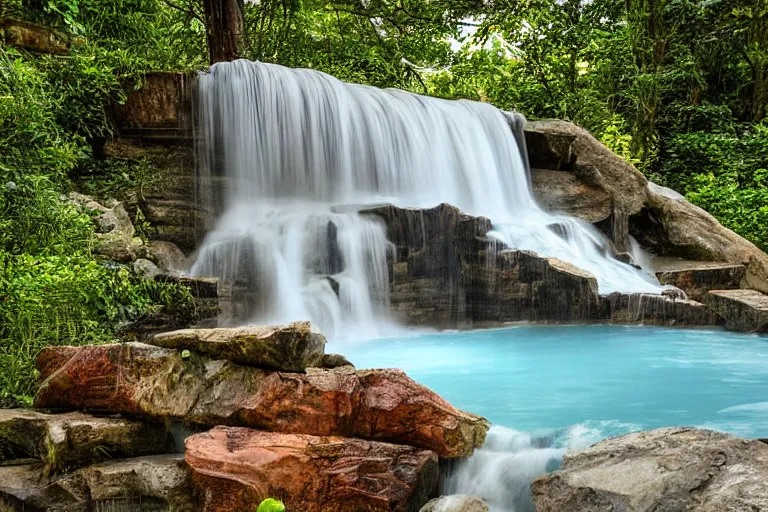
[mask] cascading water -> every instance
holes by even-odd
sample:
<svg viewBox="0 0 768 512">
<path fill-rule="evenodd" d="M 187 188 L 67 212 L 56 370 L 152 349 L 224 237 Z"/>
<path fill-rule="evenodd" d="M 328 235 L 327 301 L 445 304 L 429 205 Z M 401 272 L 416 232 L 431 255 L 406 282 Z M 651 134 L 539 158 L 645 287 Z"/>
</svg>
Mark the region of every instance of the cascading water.
<svg viewBox="0 0 768 512">
<path fill-rule="evenodd" d="M 478 102 L 441 100 L 396 90 L 344 83 L 324 73 L 240 60 L 216 65 L 199 77 L 198 160 L 202 183 L 212 183 L 220 173 L 227 177 L 223 200 L 226 211 L 199 251 L 192 273 L 245 280 L 258 289 L 261 299 L 254 306 L 253 321 L 280 322 L 308 318 L 331 337 L 353 331 L 357 337 L 376 334 L 377 321 L 386 317 L 388 288 L 387 257 L 388 246 L 384 226 L 356 214 L 350 206 L 389 202 L 402 206 L 431 207 L 445 201 L 471 214 L 488 216 L 494 222 L 494 235 L 511 247 L 532 250 L 544 256 L 556 256 L 596 275 L 600 292 L 658 292 L 661 288 L 654 278 L 609 256 L 609 241 L 591 225 L 573 218 L 543 212 L 533 199 L 524 161 L 504 113 L 490 105 Z"/>
</svg>

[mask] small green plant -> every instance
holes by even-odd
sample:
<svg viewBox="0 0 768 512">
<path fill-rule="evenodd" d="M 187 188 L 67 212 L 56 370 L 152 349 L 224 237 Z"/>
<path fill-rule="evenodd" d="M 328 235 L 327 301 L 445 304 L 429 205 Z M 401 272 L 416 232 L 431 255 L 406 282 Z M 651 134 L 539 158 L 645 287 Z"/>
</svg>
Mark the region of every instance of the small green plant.
<svg viewBox="0 0 768 512">
<path fill-rule="evenodd" d="M 261 502 L 256 511 L 257 512 L 285 512 L 285 506 L 282 501 L 272 498 L 268 498 Z"/>
</svg>

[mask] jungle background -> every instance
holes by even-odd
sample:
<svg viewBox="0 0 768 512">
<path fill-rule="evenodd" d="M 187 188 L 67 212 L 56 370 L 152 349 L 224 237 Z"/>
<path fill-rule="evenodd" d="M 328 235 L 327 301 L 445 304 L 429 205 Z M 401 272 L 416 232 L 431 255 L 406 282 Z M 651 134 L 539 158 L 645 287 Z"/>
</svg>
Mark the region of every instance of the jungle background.
<svg viewBox="0 0 768 512">
<path fill-rule="evenodd" d="M 673 188 L 764 250 L 768 247 L 768 2 L 760 0 L 260 0 L 242 3 L 244 22 L 238 55 L 254 60 L 317 69 L 348 81 L 403 89 L 448 98 L 469 98 L 520 111 L 530 118 L 562 118 L 583 126 L 655 182 Z M 95 234 L 89 215 L 76 208 L 61 195 L 76 189 L 103 199 L 137 193 L 153 173 L 148 165 L 98 158 L 98 144 L 113 133 L 105 105 L 125 100 L 127 83 L 140 88 L 142 74 L 151 71 L 186 71 L 204 69 L 210 62 L 203 0 L 2 0 L 0 19 L 20 19 L 54 28 L 70 45 L 66 55 L 33 54 L 6 44 L 0 50 L 0 398 L 29 402 L 34 386 L 33 356 L 47 344 L 80 344 L 113 340 L 122 325 L 161 307 L 189 300 L 187 292 L 172 285 L 142 280 L 127 267 L 104 263 L 94 254 Z"/>
</svg>

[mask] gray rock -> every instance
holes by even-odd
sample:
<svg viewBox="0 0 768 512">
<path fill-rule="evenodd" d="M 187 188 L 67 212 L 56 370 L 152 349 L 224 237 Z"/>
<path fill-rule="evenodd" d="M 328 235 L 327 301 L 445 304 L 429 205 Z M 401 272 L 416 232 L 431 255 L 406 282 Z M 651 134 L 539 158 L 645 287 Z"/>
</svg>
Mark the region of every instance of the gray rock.
<svg viewBox="0 0 768 512">
<path fill-rule="evenodd" d="M 171 242 L 165 241 L 151 241 L 148 245 L 148 252 L 150 257 L 158 266 L 163 272 L 170 273 L 178 273 L 188 271 L 190 267 L 188 259 L 177 245 Z"/>
<path fill-rule="evenodd" d="M 722 433 L 692 428 L 663 428 L 605 440 L 584 451 L 565 455 L 561 469 L 536 479 L 531 486 L 537 512 L 649 512 L 653 511 L 678 512 L 732 512 L 768 510 L 768 446 L 759 441 L 742 439 Z"/>
<path fill-rule="evenodd" d="M 71 470 L 116 456 L 129 457 L 141 455 L 165 453 L 173 448 L 172 440 L 161 424 L 140 422 L 118 417 L 96 417 L 77 412 L 62 414 L 46 414 L 29 409 L 0 409 L 0 462 L 34 457 L 45 463 L 46 473 Z"/>
<path fill-rule="evenodd" d="M 335 368 L 346 366 L 350 366 L 354 367 L 354 365 L 341 354 L 324 354 L 322 362 L 322 367 L 330 369 Z"/>
<path fill-rule="evenodd" d="M 468 495 L 448 495 L 433 499 L 423 506 L 419 512 L 489 512 L 489 505 L 480 497 Z"/>
<path fill-rule="evenodd" d="M 120 231 L 115 231 L 97 236 L 97 241 L 94 252 L 108 260 L 123 263 L 131 263 L 137 259 L 137 253 L 141 247 L 141 240 L 133 238 Z"/>
<path fill-rule="evenodd" d="M 768 294 L 768 256 L 754 245 L 722 225 L 712 216 L 702 209 L 690 203 L 675 192 L 649 182 L 646 203 L 641 213 L 631 219 L 630 226 L 631 233 L 643 247 L 660 256 L 669 256 L 691 260 L 721 262 L 744 266 L 746 270 L 741 287 L 754 289 Z"/>
<path fill-rule="evenodd" d="M 744 332 L 768 332 L 768 296 L 755 290 L 714 290 L 709 292 L 705 298 L 706 304 L 721 317 L 725 320 L 728 329 Z"/>
<path fill-rule="evenodd" d="M 141 276 L 147 279 L 152 279 L 161 273 L 161 270 L 153 262 L 143 258 L 139 258 L 134 261 L 132 265 L 135 272 Z"/>
<path fill-rule="evenodd" d="M 680 260 L 667 260 L 655 265 L 656 276 L 661 284 L 671 285 L 681 289 L 685 292 L 688 298 L 699 301 L 703 301 L 708 291 L 716 290 L 739 289 L 745 274 L 745 266 L 720 262 L 700 262 Z"/>
<path fill-rule="evenodd" d="M 186 329 L 155 335 L 150 343 L 159 347 L 181 350 L 190 350 L 217 359 L 223 359 L 247 366 L 289 371 L 303 371 L 307 368 L 320 366 L 323 362 L 325 339 L 323 335 L 312 331 L 310 322 L 296 322 L 286 326 L 249 326 L 229 328 L 197 329 Z"/>
<path fill-rule="evenodd" d="M 96 212 L 97 214 L 95 219 L 96 223 L 97 232 L 102 233 L 107 233 L 118 232 L 124 234 L 129 238 L 134 237 L 135 231 L 129 215 L 121 202 L 116 201 L 112 201 L 109 206 L 105 206 L 89 196 L 75 192 L 71 192 L 68 197 L 70 202 L 83 209 Z"/>
<path fill-rule="evenodd" d="M 177 512 L 193 512 L 200 509 L 195 505 L 191 487 L 191 479 L 182 454 L 168 454 L 116 460 L 87 467 L 59 477 L 45 477 L 43 464 L 27 464 L 11 466 L 0 466 L 0 510 L 64 512 L 87 512 L 103 510 L 149 511 L 170 510 Z"/>
</svg>

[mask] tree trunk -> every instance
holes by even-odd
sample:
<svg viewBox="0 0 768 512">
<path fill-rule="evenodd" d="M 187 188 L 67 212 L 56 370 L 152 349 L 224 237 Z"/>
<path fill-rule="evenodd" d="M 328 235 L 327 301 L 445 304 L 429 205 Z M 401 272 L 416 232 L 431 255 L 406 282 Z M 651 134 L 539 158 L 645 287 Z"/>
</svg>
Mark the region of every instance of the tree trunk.
<svg viewBox="0 0 768 512">
<path fill-rule="evenodd" d="M 208 47 L 211 65 L 217 62 L 230 61 L 238 58 L 243 32 L 244 22 L 243 13 L 244 7 L 243 0 L 204 0 L 204 6 Z"/>
</svg>

